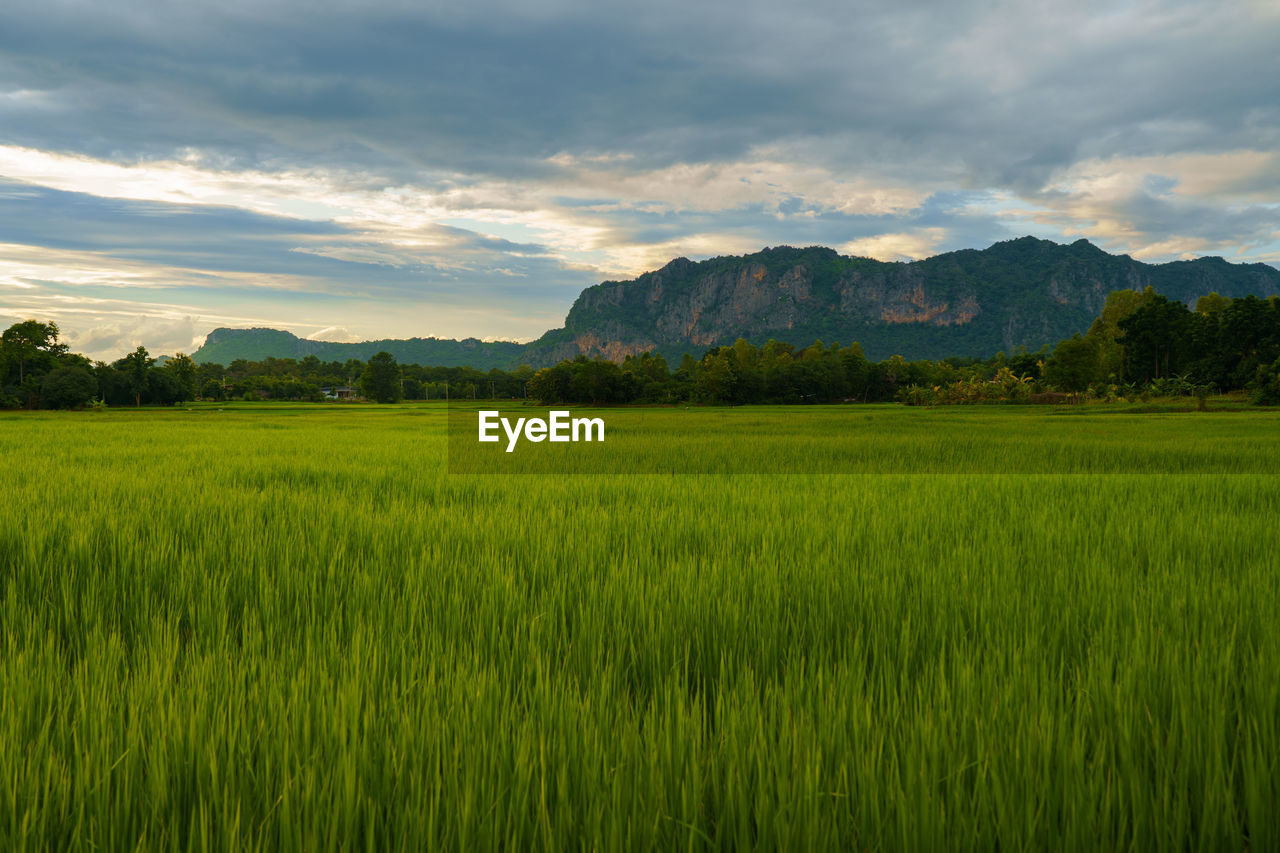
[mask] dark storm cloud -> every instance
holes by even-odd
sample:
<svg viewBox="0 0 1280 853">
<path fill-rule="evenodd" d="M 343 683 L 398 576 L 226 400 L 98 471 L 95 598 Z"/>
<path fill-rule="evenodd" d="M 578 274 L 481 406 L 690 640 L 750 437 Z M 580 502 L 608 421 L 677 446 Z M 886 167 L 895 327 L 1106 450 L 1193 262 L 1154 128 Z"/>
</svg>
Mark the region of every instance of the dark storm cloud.
<svg viewBox="0 0 1280 853">
<path fill-rule="evenodd" d="M 1246 4 L 853 4 L 612 4 L 468 4 L 459 11 L 404 4 L 156 5 L 126 2 L 107 4 L 56 4 L 0 10 L 0 50 L 9 87 L 48 92 L 49 103 L 5 107 L 5 137 L 23 144 L 123 158 L 194 144 L 259 166 L 317 157 L 379 169 L 432 167 L 512 175 L 536 174 L 553 153 L 630 151 L 638 166 L 736 157 L 756 146 L 795 141 L 834 164 L 878 164 L 916 177 L 954 175 L 973 185 L 1031 186 L 1078 157 L 1274 145 L 1277 138 L 1277 21 Z"/>
</svg>

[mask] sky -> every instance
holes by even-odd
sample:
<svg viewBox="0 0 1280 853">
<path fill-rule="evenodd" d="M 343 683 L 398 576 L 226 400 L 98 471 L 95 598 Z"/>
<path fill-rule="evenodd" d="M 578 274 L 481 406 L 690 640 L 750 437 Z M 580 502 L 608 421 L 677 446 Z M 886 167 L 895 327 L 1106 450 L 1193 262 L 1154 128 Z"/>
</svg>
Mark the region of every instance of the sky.
<svg viewBox="0 0 1280 853">
<path fill-rule="evenodd" d="M 0 327 L 28 318 L 56 322 L 72 349 L 108 361 L 142 344 L 154 354 L 194 350 L 213 327 L 267 326 L 326 341 L 422 336 L 529 340 L 560 324 L 578 292 L 594 282 L 631 278 L 681 256 L 698 259 L 782 245 L 819 245 L 886 260 L 909 260 L 1029 234 L 1066 243 L 1081 238 L 1152 263 L 1206 255 L 1280 263 L 1280 1 L 856 2 L 481 0 L 443 4 L 402 0 L 223 0 L 75 2 L 14 0 L 0 5 Z"/>
</svg>

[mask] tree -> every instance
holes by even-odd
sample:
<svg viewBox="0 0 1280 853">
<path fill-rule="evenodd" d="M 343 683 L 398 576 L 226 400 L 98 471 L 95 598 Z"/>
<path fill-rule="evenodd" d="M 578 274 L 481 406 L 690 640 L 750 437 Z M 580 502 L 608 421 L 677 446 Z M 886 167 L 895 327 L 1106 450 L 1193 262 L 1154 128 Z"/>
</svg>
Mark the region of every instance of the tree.
<svg viewBox="0 0 1280 853">
<path fill-rule="evenodd" d="M 87 404 L 97 394 L 98 382 L 91 372 L 81 367 L 63 367 L 54 369 L 45 376 L 41 390 L 41 400 L 43 405 L 53 409 L 74 408 Z"/>
<path fill-rule="evenodd" d="M 202 386 L 200 396 L 208 400 L 220 401 L 225 399 L 225 392 L 220 381 L 210 378 Z"/>
<path fill-rule="evenodd" d="M 543 368 L 534 373 L 532 377 L 526 382 L 526 389 L 528 396 L 544 404 L 557 404 L 565 402 L 568 394 L 569 378 L 569 362 L 563 362 L 555 368 Z"/>
<path fill-rule="evenodd" d="M 671 378 L 666 361 L 661 355 L 648 351 L 637 355 L 627 355 L 624 359 L 621 369 L 624 375 L 624 387 L 630 390 L 627 400 L 642 399 L 654 402 L 665 399 L 670 395 L 669 384 Z"/>
<path fill-rule="evenodd" d="M 732 364 L 733 359 L 732 350 L 727 348 L 719 352 L 705 356 L 698 371 L 694 388 L 698 398 L 713 403 L 730 401 L 736 379 Z"/>
<path fill-rule="evenodd" d="M 29 320 L 12 325 L 0 335 L 0 345 L 8 356 L 17 361 L 19 370 L 18 384 L 22 385 L 26 378 L 27 368 L 31 361 L 43 354 L 47 356 L 56 356 L 65 353 L 69 347 L 57 343 L 59 328 L 55 322 L 44 323 L 34 320 Z"/>
<path fill-rule="evenodd" d="M 845 374 L 845 381 L 852 394 L 865 395 L 867 380 L 867 374 L 869 363 L 860 345 L 856 342 L 839 351 L 839 359 Z"/>
<path fill-rule="evenodd" d="M 1280 359 L 1277 359 L 1272 365 L 1258 367 L 1255 377 L 1250 386 L 1253 392 L 1251 402 L 1256 405 L 1280 405 Z"/>
<path fill-rule="evenodd" d="M 1086 390 L 1095 379 L 1099 369 L 1099 350 L 1096 342 L 1076 334 L 1071 338 L 1060 342 L 1045 367 L 1044 374 L 1045 381 L 1062 391 L 1079 392 Z"/>
<path fill-rule="evenodd" d="M 348 359 L 342 367 L 344 381 L 354 385 L 360 382 L 366 367 L 364 363 L 354 358 Z"/>
<path fill-rule="evenodd" d="M 1209 316 L 1215 315 L 1220 313 L 1229 306 L 1232 300 L 1222 296 L 1215 291 L 1200 297 L 1197 301 L 1195 308 L 1195 312 L 1202 315 Z"/>
<path fill-rule="evenodd" d="M 138 346 L 135 351 L 116 362 L 115 367 L 123 372 L 127 379 L 129 387 L 135 398 L 135 406 L 141 406 L 141 397 L 147 386 L 148 371 L 154 362 L 144 347 Z"/>
<path fill-rule="evenodd" d="M 147 370 L 145 380 L 145 391 L 149 403 L 154 404 L 171 405 L 189 399 L 186 395 L 177 378 L 172 372 L 160 367 L 152 367 Z"/>
<path fill-rule="evenodd" d="M 395 359 L 390 353 L 383 351 L 373 356 L 369 361 L 360 378 L 361 386 L 364 396 L 379 403 L 389 403 L 398 402 L 401 398 L 401 370 Z"/>
<path fill-rule="evenodd" d="M 197 366 L 189 356 L 179 352 L 172 358 L 166 362 L 163 369 L 169 372 L 177 382 L 181 392 L 181 401 L 189 401 L 194 399 L 197 386 Z"/>
<path fill-rule="evenodd" d="M 1118 381 L 1124 378 L 1125 362 L 1125 350 L 1122 342 L 1123 334 L 1119 323 L 1154 300 L 1158 294 L 1149 286 L 1140 292 L 1130 289 L 1119 290 L 1109 293 L 1100 314 L 1092 323 L 1085 338 L 1092 340 L 1097 346 L 1101 378 Z"/>
<path fill-rule="evenodd" d="M 1163 296 L 1155 295 L 1142 306 L 1119 322 L 1118 326 L 1122 334 L 1121 342 L 1124 347 L 1125 376 L 1131 380 L 1145 381 L 1179 374 L 1189 354 L 1190 324 L 1193 314 L 1181 302 L 1171 301 Z"/>
</svg>

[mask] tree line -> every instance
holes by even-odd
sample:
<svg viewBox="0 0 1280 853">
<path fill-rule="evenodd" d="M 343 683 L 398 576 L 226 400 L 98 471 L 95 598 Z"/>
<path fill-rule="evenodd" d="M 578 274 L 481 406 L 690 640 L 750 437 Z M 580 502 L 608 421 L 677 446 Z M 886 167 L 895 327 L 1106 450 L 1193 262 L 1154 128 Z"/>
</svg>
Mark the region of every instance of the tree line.
<svg viewBox="0 0 1280 853">
<path fill-rule="evenodd" d="M 70 351 L 68 345 L 59 341 L 60 331 L 56 323 L 28 320 L 13 325 L 0 334 L 0 408 L 75 408 L 89 404 L 112 405 L 174 404 L 195 399 L 198 367 L 189 356 L 182 354 L 156 359 L 142 347 L 111 363 L 95 362 L 84 356 Z"/>
<path fill-rule="evenodd" d="M 511 371 L 399 364 L 385 351 L 368 360 L 324 361 L 316 357 L 232 361 L 229 365 L 198 364 L 184 354 L 154 359 L 142 346 L 114 362 L 93 362 L 59 342 L 58 325 L 31 320 L 13 325 L 0 336 L 0 407 L 71 408 L 87 405 L 169 405 L 194 400 L 318 400 L 351 392 L 378 402 L 443 399 L 531 399 L 545 404 L 808 403 L 897 401 L 925 405 L 1033 400 L 1064 394 L 1113 399 L 1250 390 L 1254 403 L 1280 405 L 1280 299 L 1202 297 L 1193 310 L 1148 289 L 1113 291 L 1088 331 L 1035 352 L 999 353 L 989 359 L 963 358 L 908 361 L 897 355 L 879 362 L 868 360 L 858 343 L 800 347 L 772 340 L 759 347 L 743 339 L 708 351 L 699 359 L 686 353 L 674 371 L 659 353 L 632 354 L 619 363 L 581 356 L 537 371 L 525 365 Z"/>
<path fill-rule="evenodd" d="M 312 355 L 300 360 L 268 358 L 261 361 L 235 360 L 229 364 L 197 363 L 186 354 L 153 357 L 143 346 L 112 362 L 95 361 L 73 352 L 61 340 L 58 324 L 29 320 L 12 325 L 0 335 L 0 408 L 59 409 L 95 405 L 118 406 L 171 405 L 197 400 L 276 400 L 317 401 L 348 391 L 369 400 L 384 401 L 495 397 L 512 398 L 525 397 L 525 385 L 533 375 L 531 367 L 509 372 L 493 370 L 486 372 L 466 367 L 428 367 L 398 364 L 388 353 L 378 353 L 366 362 L 354 359 L 325 362 Z"/>
<path fill-rule="evenodd" d="M 1088 331 L 1035 352 L 999 353 L 989 359 L 961 358 L 909 361 L 897 356 L 878 362 L 867 360 L 858 344 L 826 346 L 819 341 L 804 349 L 772 340 L 759 348 L 744 340 L 710 350 L 698 361 L 686 354 L 674 372 L 659 355 L 628 356 L 621 364 L 581 358 L 537 371 L 527 385 L 529 395 L 547 404 L 655 402 L 755 403 L 866 402 L 897 401 L 924 405 L 1000 402 L 1054 401 L 1069 398 L 1140 399 L 1152 396 L 1194 395 L 1201 398 L 1219 391 L 1251 390 L 1254 403 L 1280 405 L 1280 298 L 1226 298 L 1214 293 L 1200 299 L 1194 310 L 1147 289 L 1112 292 Z"/>
</svg>

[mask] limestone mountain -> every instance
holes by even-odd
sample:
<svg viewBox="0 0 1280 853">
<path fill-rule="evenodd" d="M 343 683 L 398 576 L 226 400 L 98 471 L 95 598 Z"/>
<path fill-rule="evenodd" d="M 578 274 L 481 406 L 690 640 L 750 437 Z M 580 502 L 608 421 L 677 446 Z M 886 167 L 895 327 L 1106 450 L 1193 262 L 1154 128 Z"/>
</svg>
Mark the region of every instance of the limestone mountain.
<svg viewBox="0 0 1280 853">
<path fill-rule="evenodd" d="M 1280 295 L 1280 270 L 1265 264 L 1233 264 L 1216 257 L 1151 265 L 1124 255 L 1112 255 L 1083 240 L 1066 245 L 1024 236 L 980 250 L 959 250 L 912 262 L 886 262 L 838 255 L 833 249 L 778 247 L 744 256 L 726 256 L 698 262 L 680 258 L 630 281 L 608 281 L 585 289 L 571 307 L 563 326 L 528 344 L 425 338 L 348 343 L 309 341 L 275 329 L 216 329 L 193 357 L 201 362 L 315 355 L 323 360 L 365 359 L 384 349 L 402 362 L 447 366 L 465 365 L 481 369 L 548 365 L 580 355 L 617 359 L 653 349 L 674 360 L 743 338 L 760 345 L 770 338 L 800 345 L 859 342 L 869 357 L 878 360 L 897 354 L 912 359 L 989 355 L 1022 347 L 1033 351 L 1088 329 L 1112 290 L 1153 288 L 1165 296 L 1191 304 L 1212 291 L 1228 297 Z"/>
<path fill-rule="evenodd" d="M 1066 246 L 1026 236 L 979 250 L 960 250 L 913 262 L 886 262 L 840 255 L 831 249 L 779 247 L 740 257 L 722 257 L 696 263 L 681 257 L 632 281 L 610 281 L 585 289 L 569 311 L 564 328 L 548 333 L 528 346 L 523 359 L 530 364 L 552 363 L 581 354 L 615 359 L 654 348 L 669 357 L 734 342 L 739 336 L 760 344 L 770 338 L 795 344 L 859 342 L 873 360 L 899 354 L 910 359 L 990 355 L 1024 346 L 1032 351 L 1087 329 L 1112 290 L 1151 287 L 1168 297 L 1193 304 L 1198 297 L 1214 291 L 1229 297 L 1280 294 L 1280 271 L 1265 264 L 1231 264 L 1217 257 L 1153 265 L 1105 252 L 1083 239 Z"/>
</svg>

